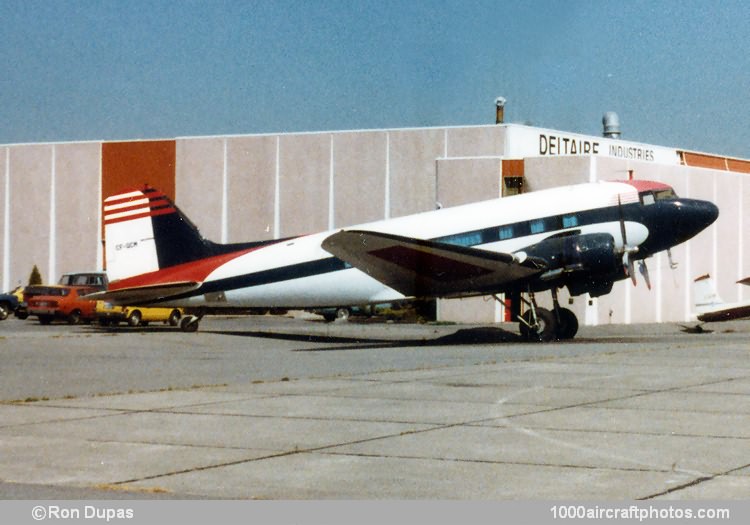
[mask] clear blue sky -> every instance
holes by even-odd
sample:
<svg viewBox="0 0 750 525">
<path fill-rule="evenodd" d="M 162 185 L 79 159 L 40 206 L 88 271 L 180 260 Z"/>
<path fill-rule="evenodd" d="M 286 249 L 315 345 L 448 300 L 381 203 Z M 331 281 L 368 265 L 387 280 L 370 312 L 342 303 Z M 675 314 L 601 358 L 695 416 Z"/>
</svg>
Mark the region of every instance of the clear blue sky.
<svg viewBox="0 0 750 525">
<path fill-rule="evenodd" d="M 494 98 L 507 97 L 506 121 L 599 135 L 604 111 L 616 110 L 622 123 L 623 138 L 750 158 L 750 2 L 737 1 L 451 1 L 329 0 L 307 1 L 104 1 L 0 0 L 0 143 L 155 138 L 202 135 L 486 124 L 494 123 Z"/>
</svg>

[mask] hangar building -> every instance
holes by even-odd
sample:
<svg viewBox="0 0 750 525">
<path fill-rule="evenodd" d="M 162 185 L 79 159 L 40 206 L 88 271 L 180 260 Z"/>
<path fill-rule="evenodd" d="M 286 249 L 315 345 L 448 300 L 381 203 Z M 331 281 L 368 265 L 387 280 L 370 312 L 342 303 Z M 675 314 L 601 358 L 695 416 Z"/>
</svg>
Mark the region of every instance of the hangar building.
<svg viewBox="0 0 750 525">
<path fill-rule="evenodd" d="M 680 196 L 711 200 L 720 207 L 720 219 L 697 237 L 673 250 L 674 269 L 665 253 L 648 261 L 653 290 L 648 290 L 642 278 L 635 288 L 629 280 L 616 283 L 612 293 L 594 300 L 586 296 L 569 299 L 563 290 L 560 298 L 585 324 L 688 321 L 692 310 L 691 284 L 695 277 L 708 273 L 717 278 L 718 292 L 727 302 L 750 298 L 750 290 L 735 282 L 750 275 L 750 242 L 745 243 L 743 232 L 750 231 L 750 214 L 743 211 L 750 203 L 750 161 L 627 141 L 513 124 L 496 125 L 173 138 L 166 140 L 110 141 L 0 145 L 0 208 L 4 222 L 0 235 L 1 284 L 4 291 L 26 282 L 35 264 L 46 281 L 53 282 L 64 272 L 100 269 L 103 265 L 101 199 L 120 190 L 148 183 L 170 195 L 207 238 L 221 242 L 281 238 L 329 229 L 561 185 L 600 180 L 651 179 L 671 184 Z M 503 319 L 503 308 L 489 297 L 438 301 L 439 319 L 489 323 Z"/>
</svg>

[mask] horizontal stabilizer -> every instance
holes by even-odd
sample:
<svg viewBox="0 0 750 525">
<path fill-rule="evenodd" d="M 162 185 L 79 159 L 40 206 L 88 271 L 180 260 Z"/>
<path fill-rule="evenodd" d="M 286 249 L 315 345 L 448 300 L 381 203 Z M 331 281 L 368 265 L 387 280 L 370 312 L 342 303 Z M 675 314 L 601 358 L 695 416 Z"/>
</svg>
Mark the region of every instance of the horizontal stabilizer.
<svg viewBox="0 0 750 525">
<path fill-rule="evenodd" d="M 406 296 L 421 297 L 451 297 L 475 295 L 500 291 L 531 276 L 541 273 L 547 267 L 543 260 L 532 257 L 515 257 L 511 254 L 494 252 L 449 244 L 369 231 L 352 231 L 339 231 L 323 240 L 322 247 L 337 257 Z"/>
<path fill-rule="evenodd" d="M 185 281 L 181 282 L 164 283 L 111 290 L 87 295 L 86 299 L 105 301 L 117 305 L 137 306 L 149 304 L 165 300 L 189 292 L 193 291 L 200 287 L 202 283 Z"/>
</svg>

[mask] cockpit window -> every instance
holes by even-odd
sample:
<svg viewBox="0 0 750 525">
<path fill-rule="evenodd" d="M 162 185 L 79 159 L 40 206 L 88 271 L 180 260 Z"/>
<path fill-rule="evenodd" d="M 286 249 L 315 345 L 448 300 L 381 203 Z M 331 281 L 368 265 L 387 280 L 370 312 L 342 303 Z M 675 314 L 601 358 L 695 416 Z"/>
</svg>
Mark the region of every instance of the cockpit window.
<svg viewBox="0 0 750 525">
<path fill-rule="evenodd" d="M 667 189 L 643 192 L 640 194 L 641 202 L 645 205 L 649 205 L 653 204 L 658 201 L 672 199 L 676 199 L 677 195 L 671 187 Z"/>
<path fill-rule="evenodd" d="M 655 198 L 657 201 L 661 200 L 672 199 L 676 199 L 677 195 L 672 188 L 668 188 L 668 189 L 656 191 L 654 193 Z"/>
</svg>

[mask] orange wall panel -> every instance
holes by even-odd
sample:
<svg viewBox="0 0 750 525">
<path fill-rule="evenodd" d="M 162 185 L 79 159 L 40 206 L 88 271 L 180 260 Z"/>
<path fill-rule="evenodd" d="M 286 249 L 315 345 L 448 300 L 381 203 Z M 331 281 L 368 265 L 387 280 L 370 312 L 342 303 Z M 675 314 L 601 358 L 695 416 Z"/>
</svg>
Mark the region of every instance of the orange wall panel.
<svg viewBox="0 0 750 525">
<path fill-rule="evenodd" d="M 124 189 L 141 187 L 145 184 L 159 189 L 173 200 L 175 199 L 175 173 L 176 141 L 172 140 L 164 141 L 147 141 L 102 143 L 102 197 L 107 197 Z"/>
</svg>

